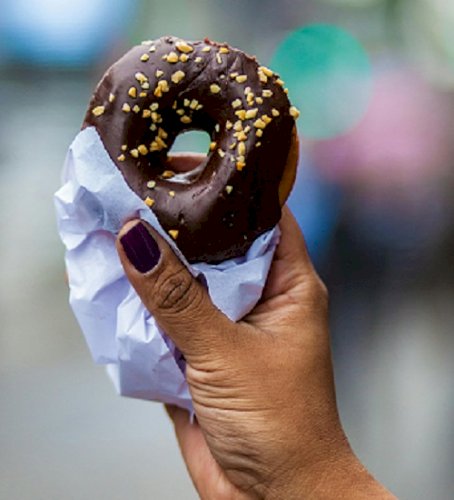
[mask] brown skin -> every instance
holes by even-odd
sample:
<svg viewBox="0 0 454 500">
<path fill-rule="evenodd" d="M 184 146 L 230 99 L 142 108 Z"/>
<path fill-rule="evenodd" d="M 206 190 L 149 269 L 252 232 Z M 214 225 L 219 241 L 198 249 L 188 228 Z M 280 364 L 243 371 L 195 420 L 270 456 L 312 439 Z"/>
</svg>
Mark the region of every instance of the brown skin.
<svg viewBox="0 0 454 500">
<path fill-rule="evenodd" d="M 291 213 L 285 208 L 280 225 L 282 235 L 261 301 L 250 314 L 237 323 L 232 322 L 213 305 L 205 289 L 185 269 L 165 241 L 150 227 L 150 232 L 157 241 L 161 251 L 160 261 L 152 271 L 142 275 L 129 263 L 119 240 L 116 245 L 127 276 L 146 306 L 187 358 L 187 379 L 193 400 L 197 421 L 191 425 L 186 411 L 175 407 L 168 408 L 185 462 L 201 499 L 242 499 L 265 498 L 270 499 L 395 498 L 370 475 L 352 452 L 342 428 L 337 411 L 330 351 L 327 292 L 311 264 L 302 235 Z M 139 221 L 135 220 L 127 223 L 120 233 L 119 238 Z M 177 161 L 186 162 L 181 155 Z"/>
</svg>

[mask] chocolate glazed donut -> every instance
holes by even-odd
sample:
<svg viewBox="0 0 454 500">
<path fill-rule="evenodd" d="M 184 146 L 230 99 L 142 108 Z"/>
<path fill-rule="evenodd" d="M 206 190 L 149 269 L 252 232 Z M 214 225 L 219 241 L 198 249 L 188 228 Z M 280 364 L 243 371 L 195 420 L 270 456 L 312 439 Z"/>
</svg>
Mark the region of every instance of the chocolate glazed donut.
<svg viewBox="0 0 454 500">
<path fill-rule="evenodd" d="M 189 261 L 217 262 L 244 254 L 256 237 L 275 226 L 280 219 L 281 207 L 289 193 L 295 176 L 297 149 L 295 119 L 298 113 L 290 104 L 281 80 L 269 69 L 259 65 L 254 58 L 228 46 L 208 41 L 186 42 L 174 37 L 165 37 L 153 42 L 145 42 L 133 48 L 110 68 L 99 83 L 86 114 L 83 127 L 92 126 L 96 128 L 107 151 L 130 187 L 155 213 L 164 229 L 175 239 L 178 246 Z M 168 153 L 178 134 L 188 130 L 205 130 L 211 137 L 210 151 L 203 163 L 189 173 L 173 172 Z"/>
</svg>

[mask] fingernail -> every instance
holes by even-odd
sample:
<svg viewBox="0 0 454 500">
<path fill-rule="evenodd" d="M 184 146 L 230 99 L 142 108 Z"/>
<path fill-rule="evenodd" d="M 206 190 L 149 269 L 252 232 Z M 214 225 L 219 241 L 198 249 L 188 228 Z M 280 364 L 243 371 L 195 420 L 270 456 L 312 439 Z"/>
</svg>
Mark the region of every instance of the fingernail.
<svg viewBox="0 0 454 500">
<path fill-rule="evenodd" d="M 141 223 L 139 223 L 134 226 L 124 235 L 119 239 L 129 260 L 134 267 L 141 273 L 145 273 L 151 271 L 158 263 L 160 256 L 160 251 L 156 242 L 145 226 Z"/>
</svg>

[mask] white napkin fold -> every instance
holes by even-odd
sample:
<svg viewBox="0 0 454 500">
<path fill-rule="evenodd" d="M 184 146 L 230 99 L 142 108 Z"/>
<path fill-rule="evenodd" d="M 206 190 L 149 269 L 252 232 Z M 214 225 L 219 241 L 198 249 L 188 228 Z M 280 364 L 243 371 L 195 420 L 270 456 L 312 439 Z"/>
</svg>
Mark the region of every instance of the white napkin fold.
<svg viewBox="0 0 454 500">
<path fill-rule="evenodd" d="M 184 361 L 171 340 L 162 332 L 152 316 L 145 308 L 125 276 L 115 248 L 115 237 L 126 220 L 137 217 L 150 223 L 169 243 L 194 276 L 203 272 L 212 302 L 231 319 L 237 321 L 251 310 L 260 298 L 279 238 L 279 231 L 277 227 L 257 238 L 245 256 L 214 265 L 203 263 L 189 264 L 178 249 L 173 241 L 162 228 L 154 214 L 128 186 L 120 172 L 108 155 L 96 130 L 90 126 L 78 134 L 69 149 L 63 171 L 63 186 L 54 194 L 59 232 L 66 249 L 66 261 L 70 290 L 70 303 L 83 332 L 95 362 L 107 365 L 109 374 L 120 395 L 175 404 L 192 412 L 192 404 L 184 374 Z"/>
</svg>

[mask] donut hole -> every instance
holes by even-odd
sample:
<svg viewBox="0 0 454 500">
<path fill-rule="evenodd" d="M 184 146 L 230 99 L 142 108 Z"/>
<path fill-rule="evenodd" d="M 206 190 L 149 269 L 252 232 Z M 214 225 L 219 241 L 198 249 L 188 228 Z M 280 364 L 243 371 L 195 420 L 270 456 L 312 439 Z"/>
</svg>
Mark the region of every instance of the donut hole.
<svg viewBox="0 0 454 500">
<path fill-rule="evenodd" d="M 171 153 L 180 152 L 187 152 L 189 151 L 197 153 L 205 153 L 208 151 L 210 142 L 211 141 L 210 136 L 206 131 L 200 130 L 189 130 L 181 133 L 177 136 L 171 150 Z"/>
<path fill-rule="evenodd" d="M 198 130 L 182 131 L 176 138 L 173 144 L 167 160 L 172 171 L 177 173 L 185 173 L 194 171 L 195 176 L 203 169 L 211 140 L 210 136 L 206 131 Z M 177 178 L 174 181 L 182 180 Z"/>
</svg>

